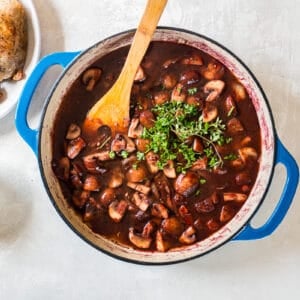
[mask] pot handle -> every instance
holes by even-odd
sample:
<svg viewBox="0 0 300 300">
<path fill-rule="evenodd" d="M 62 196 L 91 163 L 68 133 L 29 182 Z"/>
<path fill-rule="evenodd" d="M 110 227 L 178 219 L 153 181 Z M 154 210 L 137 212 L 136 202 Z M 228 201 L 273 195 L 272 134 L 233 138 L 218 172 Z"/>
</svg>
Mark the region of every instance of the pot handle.
<svg viewBox="0 0 300 300">
<path fill-rule="evenodd" d="M 38 150 L 38 129 L 34 129 L 30 128 L 27 120 L 27 116 L 33 94 L 43 76 L 50 67 L 54 65 L 60 65 L 64 68 L 81 52 L 58 52 L 46 56 L 42 58 L 32 72 L 25 85 L 22 92 L 17 105 L 15 117 L 15 124 L 18 132 L 24 140 L 30 147 L 34 152 L 37 156 Z"/>
<path fill-rule="evenodd" d="M 282 163 L 285 167 L 287 172 L 285 184 L 279 201 L 272 214 L 266 222 L 266 223 L 259 228 L 253 228 L 249 222 L 238 235 L 233 238 L 233 240 L 251 240 L 260 239 L 272 234 L 279 225 L 285 216 L 291 204 L 297 188 L 299 181 L 299 169 L 295 160 L 283 145 L 277 136 L 276 141 L 276 151 L 275 164 Z"/>
</svg>

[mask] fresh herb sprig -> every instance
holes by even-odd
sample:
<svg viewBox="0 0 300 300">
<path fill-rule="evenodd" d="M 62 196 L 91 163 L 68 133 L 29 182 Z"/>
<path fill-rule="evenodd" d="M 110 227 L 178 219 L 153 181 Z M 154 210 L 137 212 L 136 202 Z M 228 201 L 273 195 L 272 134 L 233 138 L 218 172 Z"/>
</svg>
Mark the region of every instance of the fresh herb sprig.
<svg viewBox="0 0 300 300">
<path fill-rule="evenodd" d="M 182 156 L 184 163 L 177 162 L 177 171 L 182 172 L 191 167 L 194 162 L 200 157 L 205 155 L 208 159 L 208 166 L 213 167 L 221 165 L 223 160 L 217 149 L 216 145 L 222 145 L 229 141 L 224 135 L 226 127 L 220 118 L 210 122 L 204 122 L 202 116 L 198 117 L 199 112 L 196 106 L 181 102 L 175 101 L 171 101 L 160 105 L 156 105 L 152 110 L 156 117 L 154 126 L 143 131 L 142 137 L 150 141 L 147 151 L 152 151 L 160 155 L 157 165 L 162 170 L 169 160 L 174 160 L 180 155 Z M 197 136 L 201 138 L 204 146 L 203 153 L 194 152 L 192 148 L 187 142 L 189 138 Z"/>
</svg>

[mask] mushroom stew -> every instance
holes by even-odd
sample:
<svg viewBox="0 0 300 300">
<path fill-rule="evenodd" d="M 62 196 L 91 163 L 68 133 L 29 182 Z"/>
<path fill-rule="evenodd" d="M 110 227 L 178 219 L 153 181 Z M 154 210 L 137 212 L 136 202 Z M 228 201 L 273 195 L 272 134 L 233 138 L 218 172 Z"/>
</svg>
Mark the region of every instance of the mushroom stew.
<svg viewBox="0 0 300 300">
<path fill-rule="evenodd" d="M 114 132 L 104 124 L 92 133 L 82 132 L 82 124 L 89 109 L 112 85 L 121 71 L 129 46 L 118 49 L 104 56 L 83 72 L 67 92 L 56 118 L 53 134 L 53 155 L 52 168 L 59 181 L 64 195 L 68 202 L 94 232 L 118 243 L 146 251 L 158 251 L 163 252 L 193 244 L 206 238 L 230 221 L 246 201 L 257 176 L 261 151 L 261 136 L 256 112 L 245 88 L 224 65 L 202 51 L 187 45 L 158 41 L 152 42 L 137 72 L 131 94 L 130 121 L 128 132 Z"/>
</svg>

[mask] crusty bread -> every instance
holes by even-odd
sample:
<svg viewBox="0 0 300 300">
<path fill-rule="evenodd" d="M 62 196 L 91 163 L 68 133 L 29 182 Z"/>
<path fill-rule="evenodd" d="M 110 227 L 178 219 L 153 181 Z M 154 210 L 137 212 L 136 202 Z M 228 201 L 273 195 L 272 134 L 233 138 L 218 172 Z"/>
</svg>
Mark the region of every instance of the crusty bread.
<svg viewBox="0 0 300 300">
<path fill-rule="evenodd" d="M 0 82 L 7 79 L 19 80 L 23 78 L 23 69 L 26 57 L 27 47 L 27 23 L 25 11 L 23 5 L 17 0 L 0 0 Z"/>
</svg>

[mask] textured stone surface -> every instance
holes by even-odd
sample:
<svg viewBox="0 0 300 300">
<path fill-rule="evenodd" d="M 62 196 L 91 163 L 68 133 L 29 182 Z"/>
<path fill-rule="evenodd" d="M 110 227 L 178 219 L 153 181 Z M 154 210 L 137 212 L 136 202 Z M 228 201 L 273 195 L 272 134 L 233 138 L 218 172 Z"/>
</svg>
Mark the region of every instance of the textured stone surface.
<svg viewBox="0 0 300 300">
<path fill-rule="evenodd" d="M 14 117 L 12 113 L 0 122 L 0 299 L 193 299 L 285 299 L 288 293 L 290 299 L 300 299 L 299 281 L 300 273 L 300 241 L 299 228 L 300 196 L 298 191 L 291 208 L 282 224 L 274 234 L 263 240 L 248 242 L 231 242 L 213 253 L 187 263 L 171 266 L 154 267 L 138 266 L 113 259 L 97 251 L 80 240 L 64 223 L 54 210 L 43 187 L 35 156 L 17 134 L 13 122 Z M 170 0 L 160 23 L 162 25 L 185 28 L 208 36 L 223 44 L 241 58 L 257 76 L 269 99 L 279 137 L 294 156 L 300 162 L 299 138 L 300 92 L 300 0 L 276 1 L 213 0 L 209 1 L 189 0 Z M 135 27 L 142 12 L 145 1 L 139 0 L 84 0 L 34 0 L 39 15 L 42 34 L 42 55 L 57 51 L 73 51 L 87 48 L 97 41 L 123 30 Z M 272 210 L 281 193 L 281 187 L 286 175 L 283 167 L 278 167 L 270 190 L 264 203 L 254 220 L 254 224 L 262 224 Z M 46 75 L 36 93 L 29 120 L 36 125 L 45 96 L 61 70 L 55 67 Z"/>
</svg>

